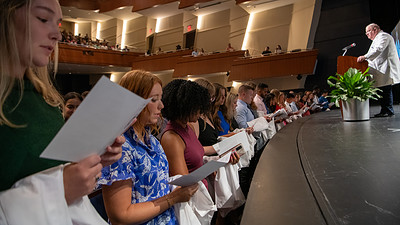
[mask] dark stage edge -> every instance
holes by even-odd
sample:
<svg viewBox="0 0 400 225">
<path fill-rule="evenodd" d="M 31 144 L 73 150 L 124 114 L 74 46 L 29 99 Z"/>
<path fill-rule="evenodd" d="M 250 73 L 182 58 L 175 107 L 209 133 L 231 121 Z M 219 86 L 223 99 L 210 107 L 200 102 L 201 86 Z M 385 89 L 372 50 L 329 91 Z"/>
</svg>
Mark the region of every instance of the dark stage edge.
<svg viewBox="0 0 400 225">
<path fill-rule="evenodd" d="M 341 224 L 374 225 L 400 225 L 400 107 L 395 105 L 395 117 L 385 118 L 372 118 L 368 121 L 358 122 L 343 122 L 339 110 L 318 113 L 298 120 L 286 126 L 273 137 L 267 145 L 261 157 L 254 175 L 241 223 L 242 225 L 255 224 L 288 225 Z M 370 117 L 379 112 L 380 107 L 370 107 Z"/>
</svg>

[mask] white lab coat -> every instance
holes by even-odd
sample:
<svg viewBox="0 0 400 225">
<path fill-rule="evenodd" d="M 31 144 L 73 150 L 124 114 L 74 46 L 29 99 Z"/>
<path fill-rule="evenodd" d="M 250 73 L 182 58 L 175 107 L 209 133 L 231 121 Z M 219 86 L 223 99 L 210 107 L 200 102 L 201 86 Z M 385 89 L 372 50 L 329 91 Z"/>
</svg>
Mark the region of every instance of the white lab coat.
<svg viewBox="0 0 400 225">
<path fill-rule="evenodd" d="M 375 82 L 376 80 L 375 86 L 378 87 L 400 83 L 400 61 L 397 52 L 393 37 L 389 34 L 384 32 L 385 31 L 380 31 L 376 36 L 373 41 L 366 55 L 364 55 L 369 64 L 370 69 L 369 73 L 373 75 Z"/>
<path fill-rule="evenodd" d="M 24 178 L 15 183 L 11 189 L 0 192 L 0 225 L 20 225 L 25 224 L 36 225 L 92 225 L 108 225 L 99 215 L 93 207 L 86 195 L 80 199 L 69 205 L 67 205 L 64 194 L 63 173 L 63 169 L 64 165 L 60 165 Z"/>
</svg>

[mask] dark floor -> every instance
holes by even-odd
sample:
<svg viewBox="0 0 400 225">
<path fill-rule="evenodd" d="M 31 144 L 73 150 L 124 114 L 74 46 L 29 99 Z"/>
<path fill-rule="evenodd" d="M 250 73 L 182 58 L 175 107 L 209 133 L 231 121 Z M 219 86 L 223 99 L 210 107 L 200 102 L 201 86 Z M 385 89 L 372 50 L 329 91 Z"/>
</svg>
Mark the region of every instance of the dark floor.
<svg viewBox="0 0 400 225">
<path fill-rule="evenodd" d="M 322 112 L 297 121 L 282 129 L 268 144 L 261 158 L 255 173 L 241 224 L 308 224 L 360 224 L 364 225 L 373 224 L 400 224 L 400 105 L 395 105 L 395 117 L 385 118 L 372 118 L 368 121 L 358 122 L 342 122 L 339 109 L 328 112 Z M 374 106 L 370 108 L 371 116 L 379 112 L 380 107 Z"/>
</svg>

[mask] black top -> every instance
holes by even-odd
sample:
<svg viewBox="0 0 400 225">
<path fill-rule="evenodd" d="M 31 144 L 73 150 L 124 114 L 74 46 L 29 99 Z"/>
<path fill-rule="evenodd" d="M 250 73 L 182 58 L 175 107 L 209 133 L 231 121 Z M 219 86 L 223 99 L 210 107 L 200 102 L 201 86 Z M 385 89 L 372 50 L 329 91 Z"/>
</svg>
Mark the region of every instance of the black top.
<svg viewBox="0 0 400 225">
<path fill-rule="evenodd" d="M 218 139 L 218 130 L 212 127 L 202 119 L 200 118 L 198 119 L 199 127 L 199 136 L 198 138 L 202 145 L 205 146 L 211 146 L 217 143 L 218 142 L 217 137 Z"/>
</svg>

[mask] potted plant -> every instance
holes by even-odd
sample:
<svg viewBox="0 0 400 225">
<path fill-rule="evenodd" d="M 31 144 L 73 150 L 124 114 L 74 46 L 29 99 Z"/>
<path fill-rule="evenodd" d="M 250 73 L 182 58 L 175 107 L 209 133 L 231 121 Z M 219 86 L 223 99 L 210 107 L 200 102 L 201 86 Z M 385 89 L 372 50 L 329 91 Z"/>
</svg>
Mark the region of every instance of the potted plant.
<svg viewBox="0 0 400 225">
<path fill-rule="evenodd" d="M 331 93 L 330 97 L 332 97 L 332 102 L 335 102 L 336 106 L 339 106 L 339 102 L 342 102 L 343 118 L 346 121 L 354 121 L 369 120 L 369 99 L 373 99 L 376 100 L 381 97 L 377 92 L 381 90 L 373 86 L 374 82 L 371 78 L 370 80 L 371 75 L 366 73 L 369 71 L 369 67 L 363 74 L 360 70 L 354 68 L 350 68 L 343 75 L 337 74 L 334 76 L 329 76 L 327 82 L 330 86 L 335 88 Z"/>
</svg>

